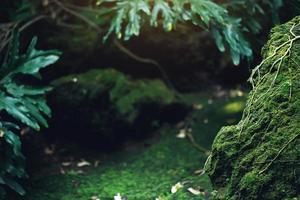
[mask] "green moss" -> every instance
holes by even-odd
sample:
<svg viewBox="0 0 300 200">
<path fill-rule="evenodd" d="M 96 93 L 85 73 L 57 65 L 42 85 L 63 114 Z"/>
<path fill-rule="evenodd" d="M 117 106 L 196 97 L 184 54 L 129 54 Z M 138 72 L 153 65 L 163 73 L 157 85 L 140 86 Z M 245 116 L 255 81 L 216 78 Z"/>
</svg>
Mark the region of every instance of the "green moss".
<svg viewBox="0 0 300 200">
<path fill-rule="evenodd" d="M 178 130 L 173 127 L 167 126 L 159 130 L 159 135 L 144 143 L 153 144 L 148 148 L 143 148 L 136 151 L 126 151 L 118 152 L 102 156 L 101 152 L 96 152 L 93 160 L 100 160 L 99 167 L 88 170 L 86 175 L 70 174 L 45 174 L 38 172 L 31 176 L 26 188 L 27 194 L 22 200 L 39 200 L 43 199 L 52 200 L 87 200 L 94 196 L 98 196 L 102 200 L 112 200 L 114 195 L 118 193 L 130 200 L 154 200 L 159 197 L 163 200 L 201 200 L 208 199 L 208 195 L 212 191 L 210 181 L 206 175 L 202 176 L 196 175 L 195 171 L 203 168 L 207 156 L 200 153 L 192 146 L 188 140 L 177 138 Z M 228 100 L 220 99 L 214 100 L 212 104 L 208 104 L 207 100 L 207 96 L 194 98 L 191 103 L 203 104 L 203 108 L 192 113 L 195 122 L 192 124 L 193 134 L 197 143 L 203 146 L 209 147 L 216 132 L 222 125 L 227 124 L 227 119 L 240 119 L 241 113 L 230 114 L 220 113 L 220 109 L 229 103 L 238 99 Z M 183 188 L 174 194 L 171 194 L 171 187 L 179 182 L 186 182 Z M 199 188 L 206 194 L 197 196 L 187 191 L 188 187 Z M 207 118 L 208 124 L 202 121 Z"/>
<path fill-rule="evenodd" d="M 299 164 L 300 156 L 299 131 L 300 115 L 300 85 L 299 78 L 300 70 L 299 66 L 300 62 L 299 54 L 300 50 L 300 40 L 296 39 L 291 47 L 291 51 L 287 54 L 288 46 L 284 46 L 274 53 L 274 50 L 282 44 L 290 45 L 288 39 L 294 37 L 290 30 L 296 35 L 300 35 L 300 16 L 289 22 L 273 29 L 270 40 L 263 49 L 264 61 L 257 72 L 251 77 L 254 81 L 255 86 L 248 99 L 242 120 L 235 126 L 226 127 L 221 129 L 214 142 L 211 156 L 209 162 L 206 166 L 206 170 L 211 179 L 215 189 L 219 191 L 214 199 L 246 200 L 250 199 L 256 200 L 265 199 L 263 200 L 291 199 L 300 195 L 300 168 Z M 280 57 L 286 54 L 286 56 L 280 63 Z"/>
<path fill-rule="evenodd" d="M 51 124 L 52 132 L 72 133 L 72 135 L 80 135 L 81 132 L 90 133 L 87 135 L 99 136 L 103 138 L 103 142 L 114 142 L 125 137 L 131 137 L 134 135 L 154 129 L 156 124 L 166 122 L 159 116 L 163 116 L 166 109 L 174 103 L 177 103 L 172 91 L 160 80 L 134 80 L 120 72 L 112 69 L 107 69 L 103 70 L 95 69 L 82 74 L 70 75 L 59 79 L 53 82 L 54 89 L 48 96 L 48 101 L 53 111 L 53 116 Z"/>
<path fill-rule="evenodd" d="M 87 73 L 75 75 L 71 75 L 61 78 L 57 80 L 53 83 L 56 89 L 55 91 L 60 90 L 62 87 L 63 92 L 67 92 L 68 86 L 66 89 L 64 86 L 68 85 L 70 88 L 77 84 L 78 89 L 82 91 L 87 98 L 92 98 L 103 91 L 109 91 L 109 98 L 111 102 L 116 109 L 116 111 L 122 115 L 131 122 L 135 120 L 138 115 L 138 107 L 146 103 L 150 103 L 169 104 L 174 102 L 175 98 L 173 93 L 167 87 L 162 81 L 158 80 L 132 80 L 120 72 L 113 69 L 109 69 L 105 70 L 94 69 L 87 72 Z M 73 99 L 75 95 L 70 94 Z"/>
<path fill-rule="evenodd" d="M 32 186 L 27 188 L 28 193 L 25 200 L 38 200 L 42 199 L 53 200 L 61 199 L 62 200 L 86 200 L 93 196 L 99 196 L 101 200 L 112 200 L 114 195 L 119 193 L 128 199 L 137 200 L 153 200 L 159 196 L 169 200 L 202 199 L 205 197 L 193 195 L 187 191 L 188 187 L 200 187 L 208 192 L 211 190 L 209 180 L 207 176 L 200 176 L 194 175 L 194 171 L 200 169 L 206 158 L 207 157 L 203 156 L 185 140 L 176 139 L 174 129 L 166 128 L 160 141 L 145 151 L 129 155 L 125 153 L 115 154 L 111 162 L 107 161 L 103 161 L 98 168 L 92 169 L 86 176 L 78 175 L 53 175 L 35 181 Z M 184 187 L 175 194 L 170 193 L 171 188 L 176 182 L 189 181 Z M 73 183 L 80 183 L 76 188 Z"/>
</svg>

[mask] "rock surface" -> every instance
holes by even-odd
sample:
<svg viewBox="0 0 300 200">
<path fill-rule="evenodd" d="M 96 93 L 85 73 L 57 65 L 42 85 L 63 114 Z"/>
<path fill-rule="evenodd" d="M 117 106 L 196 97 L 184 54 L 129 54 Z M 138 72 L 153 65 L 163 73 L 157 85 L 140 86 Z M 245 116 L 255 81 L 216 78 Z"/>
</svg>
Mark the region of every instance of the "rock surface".
<svg viewBox="0 0 300 200">
<path fill-rule="evenodd" d="M 237 125 L 222 128 L 215 139 L 210 156 L 206 165 L 206 170 L 213 184 L 214 188 L 218 191 L 214 198 L 222 200 L 265 200 L 296 199 L 300 199 L 300 80 L 300 16 L 285 24 L 275 27 L 272 31 L 270 39 L 263 49 L 263 54 L 264 60 L 259 66 L 254 69 L 250 80 L 254 86 L 252 91 L 249 96 L 243 117 Z"/>
</svg>

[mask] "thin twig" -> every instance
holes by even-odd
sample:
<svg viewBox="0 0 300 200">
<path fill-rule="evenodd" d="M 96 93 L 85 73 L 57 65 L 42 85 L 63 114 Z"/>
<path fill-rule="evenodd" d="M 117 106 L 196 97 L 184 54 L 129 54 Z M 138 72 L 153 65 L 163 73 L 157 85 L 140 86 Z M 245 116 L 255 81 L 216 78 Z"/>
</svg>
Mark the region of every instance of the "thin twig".
<svg viewBox="0 0 300 200">
<path fill-rule="evenodd" d="M 273 87 L 276 81 L 281 69 L 284 59 L 285 59 L 290 56 L 290 53 L 294 44 L 294 42 L 300 39 L 300 35 L 296 35 L 294 32 L 295 27 L 299 26 L 299 24 L 293 24 L 289 31 L 290 33 L 293 37 L 291 39 L 291 36 L 287 34 L 288 40 L 282 43 L 282 44 L 275 48 L 271 55 L 266 58 L 257 66 L 253 69 L 249 79 L 249 81 L 252 85 L 254 91 L 253 92 L 250 100 L 247 112 L 247 116 L 244 114 L 246 114 L 244 111 L 243 117 L 243 121 L 241 125 L 240 136 L 243 131 L 246 122 L 249 122 L 250 111 L 254 101 L 254 96 L 256 95 L 257 89 L 262 83 L 277 65 L 277 69 L 274 77 L 269 87 L 266 92 L 265 92 L 257 98 L 256 97 L 255 102 L 257 102 L 266 95 L 268 94 Z M 267 73 L 264 74 L 263 77 L 260 77 L 260 69 L 265 63 L 267 61 L 277 55 L 280 49 L 285 48 L 287 44 L 287 49 L 282 56 L 281 56 L 273 62 L 270 68 Z M 257 73 L 258 75 L 258 80 L 255 84 L 254 77 Z M 292 95 L 290 92 L 289 96 L 291 97 Z M 291 89 L 290 87 L 290 91 L 291 93 Z"/>
<path fill-rule="evenodd" d="M 276 162 L 281 163 L 300 163 L 300 160 L 276 160 Z M 268 161 L 260 162 L 255 162 L 255 164 L 265 164 L 270 162 L 273 160 L 266 160 Z"/>
<path fill-rule="evenodd" d="M 20 27 L 19 31 L 23 31 L 24 30 L 35 23 L 43 19 L 47 18 L 48 17 L 44 15 L 40 15 L 36 17 L 26 23 Z"/>
<path fill-rule="evenodd" d="M 20 32 L 25 30 L 26 29 L 30 26 L 39 21 L 47 17 L 44 15 L 40 15 L 36 17 L 26 23 L 19 28 L 18 31 L 20 31 Z M 6 40 L 1 43 L 0 52 L 4 49 L 7 44 L 11 41 L 13 36 L 11 34 Z M 14 27 L 18 26 L 19 22 L 18 21 Z"/>
<path fill-rule="evenodd" d="M 88 18 L 81 14 L 69 8 L 62 3 L 57 0 L 52 0 L 52 2 L 53 2 L 62 9 L 64 10 L 70 14 L 78 18 L 93 28 L 99 33 L 103 32 L 102 31 L 97 24 L 90 20 Z"/>
<path fill-rule="evenodd" d="M 188 133 L 186 134 L 189 140 L 194 147 L 198 150 L 206 155 L 209 155 L 210 153 L 210 151 L 209 151 L 205 148 L 198 144 L 195 140 L 192 134 L 190 133 Z"/>
<path fill-rule="evenodd" d="M 259 174 L 261 174 L 268 170 L 269 168 L 276 160 L 288 146 L 300 136 L 300 133 L 297 134 L 292 138 L 279 150 L 277 154 L 268 164 L 264 169 L 259 172 Z"/>
<path fill-rule="evenodd" d="M 166 83 L 173 91 L 177 96 L 177 97 L 182 98 L 182 97 L 178 92 L 168 77 L 168 76 L 162 66 L 156 61 L 152 59 L 146 58 L 141 57 L 135 54 L 124 46 L 116 39 L 114 39 L 113 42 L 118 48 L 121 51 L 131 58 L 137 61 L 142 63 L 149 64 L 156 66 L 158 70 L 159 70 L 163 77 L 162 77 L 163 79 Z"/>
</svg>

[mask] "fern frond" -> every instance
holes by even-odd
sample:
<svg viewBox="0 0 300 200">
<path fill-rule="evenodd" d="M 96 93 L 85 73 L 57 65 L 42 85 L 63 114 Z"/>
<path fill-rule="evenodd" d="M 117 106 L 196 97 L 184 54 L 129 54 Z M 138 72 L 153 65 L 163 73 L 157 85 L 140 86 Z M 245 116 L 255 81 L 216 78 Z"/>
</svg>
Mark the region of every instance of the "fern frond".
<svg viewBox="0 0 300 200">
<path fill-rule="evenodd" d="M 218 47 L 223 53 L 227 47 L 231 53 L 234 64 L 239 64 L 241 57 L 248 57 L 252 56 L 250 45 L 244 38 L 241 28 L 240 19 L 230 17 L 226 8 L 209 0 L 177 0 L 173 1 L 161 0 L 130 0 L 124 1 L 118 0 L 114 0 L 115 6 L 115 13 L 109 29 L 104 38 L 104 42 L 113 33 L 120 39 L 128 40 L 133 36 L 138 36 L 140 32 L 141 27 L 144 23 L 148 23 L 152 26 L 157 27 L 160 23 L 165 31 L 170 31 L 176 28 L 176 24 L 179 23 L 191 22 L 193 24 L 213 33 L 213 36 Z"/>
<path fill-rule="evenodd" d="M 36 130 L 40 130 L 40 126 L 48 127 L 46 118 L 52 114 L 43 97 L 46 92 L 50 90 L 48 87 L 40 88 L 20 83 L 17 76 L 31 76 L 35 77 L 39 72 L 39 70 L 52 64 L 58 60 L 60 52 L 56 51 L 42 51 L 35 48 L 37 40 L 35 37 L 28 47 L 26 53 L 22 54 L 20 53 L 19 40 L 19 36 L 18 32 L 14 32 L 13 39 L 9 46 L 9 57 L 7 61 L 3 63 L 0 69 L 0 112 L 3 113 L 4 111 L 18 121 Z M 17 134 L 13 131 L 19 127 L 12 122 L 5 122 L 3 118 L 0 119 L 0 147 L 1 151 L 5 151 L 5 156 L 0 164 L 0 193 L 4 191 L 1 185 L 6 185 L 17 192 L 21 195 L 25 194 L 24 189 L 16 182 L 15 178 L 27 177 L 24 168 L 24 157 L 21 152 L 21 141 Z"/>
</svg>

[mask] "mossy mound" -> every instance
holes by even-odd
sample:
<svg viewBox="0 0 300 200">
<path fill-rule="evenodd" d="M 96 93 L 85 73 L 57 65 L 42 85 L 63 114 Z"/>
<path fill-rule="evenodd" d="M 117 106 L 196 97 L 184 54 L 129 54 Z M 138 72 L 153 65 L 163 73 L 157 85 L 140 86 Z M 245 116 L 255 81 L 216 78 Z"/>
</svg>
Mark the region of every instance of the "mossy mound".
<svg viewBox="0 0 300 200">
<path fill-rule="evenodd" d="M 63 135 L 70 133 L 73 137 L 77 135 L 82 141 L 83 137 L 91 137 L 89 140 L 94 136 L 101 136 L 103 142 L 116 142 L 130 135 L 143 133 L 150 131 L 154 128 L 159 125 L 160 120 L 163 121 L 168 118 L 168 112 L 172 104 L 177 102 L 172 92 L 165 85 L 161 80 L 133 80 L 118 71 L 111 69 L 102 70 L 94 69 L 82 74 L 66 76 L 53 82 L 54 89 L 48 97 L 49 103 L 53 111 L 53 119 L 51 123 L 52 128 L 51 133 L 58 132 Z"/>
<path fill-rule="evenodd" d="M 206 170 L 212 181 L 214 188 L 219 191 L 214 199 L 247 200 L 265 200 L 296 199 L 300 199 L 300 113 L 300 42 L 300 17 L 297 17 L 286 24 L 275 27 L 272 31 L 270 39 L 263 49 L 263 54 L 264 60 L 259 66 L 254 69 L 250 80 L 254 87 L 249 96 L 242 120 L 237 125 L 225 127 L 221 129 L 214 141 L 211 155 L 206 165 Z"/>
</svg>

